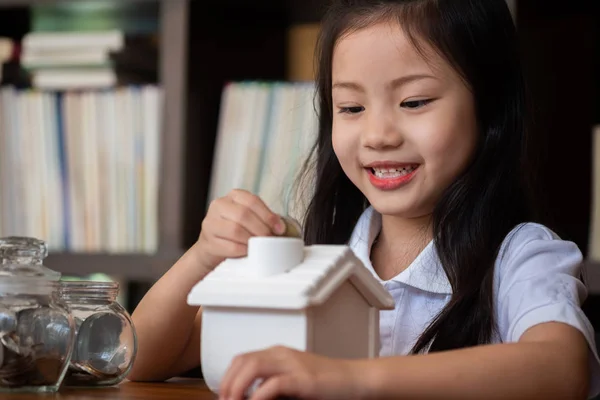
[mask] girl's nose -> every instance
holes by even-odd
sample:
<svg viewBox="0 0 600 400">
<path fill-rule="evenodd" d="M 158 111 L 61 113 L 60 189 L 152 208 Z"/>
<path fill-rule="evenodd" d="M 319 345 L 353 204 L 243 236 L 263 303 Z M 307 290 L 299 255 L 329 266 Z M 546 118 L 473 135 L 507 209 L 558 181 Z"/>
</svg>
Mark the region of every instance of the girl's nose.
<svg viewBox="0 0 600 400">
<path fill-rule="evenodd" d="M 394 117 L 392 112 L 388 111 L 389 112 L 383 112 L 373 113 L 368 117 L 367 122 L 361 137 L 363 146 L 374 149 L 393 148 L 401 146 L 404 140 L 402 133 L 398 125 L 398 121 Z"/>
</svg>

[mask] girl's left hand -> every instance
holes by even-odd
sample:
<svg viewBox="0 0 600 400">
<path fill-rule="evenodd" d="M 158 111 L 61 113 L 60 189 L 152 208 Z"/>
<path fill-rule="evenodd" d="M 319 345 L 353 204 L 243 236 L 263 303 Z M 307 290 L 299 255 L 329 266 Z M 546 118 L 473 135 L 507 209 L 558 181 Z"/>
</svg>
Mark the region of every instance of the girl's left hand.
<svg viewBox="0 0 600 400">
<path fill-rule="evenodd" d="M 232 362 L 221 383 L 220 390 L 220 399 L 239 400 L 243 399 L 247 389 L 253 384 L 256 379 L 262 380 L 261 384 L 251 396 L 250 400 L 259 400 L 274 399 L 280 396 L 308 399 L 351 399 L 359 396 L 357 364 L 350 360 L 333 359 L 309 353 L 278 346 L 264 350 L 238 356 Z"/>
</svg>

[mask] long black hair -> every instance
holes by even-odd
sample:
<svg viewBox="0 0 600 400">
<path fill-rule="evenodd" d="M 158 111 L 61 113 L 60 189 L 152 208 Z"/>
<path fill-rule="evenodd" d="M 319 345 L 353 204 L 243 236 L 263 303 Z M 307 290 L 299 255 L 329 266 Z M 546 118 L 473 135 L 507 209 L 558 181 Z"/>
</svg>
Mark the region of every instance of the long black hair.
<svg viewBox="0 0 600 400">
<path fill-rule="evenodd" d="M 520 223 L 534 220 L 529 162 L 526 147 L 527 119 L 526 92 L 518 51 L 516 31 L 510 12 L 504 0 L 334 0 L 323 20 L 317 52 L 318 137 L 312 155 L 312 163 L 305 164 L 305 177 L 313 173 L 314 190 L 304 218 L 305 241 L 309 244 L 346 244 L 358 219 L 368 205 L 367 199 L 344 174 L 332 147 L 332 58 L 336 41 L 344 34 L 383 21 L 397 21 L 419 51 L 421 44 L 428 44 L 453 66 L 471 90 L 474 97 L 479 135 L 478 145 L 472 163 L 446 190 L 433 212 L 433 235 L 436 249 L 453 291 L 451 299 L 420 336 L 412 349 L 414 353 L 462 348 L 491 342 L 495 331 L 493 282 L 494 266 L 501 245 L 507 234 Z"/>
</svg>

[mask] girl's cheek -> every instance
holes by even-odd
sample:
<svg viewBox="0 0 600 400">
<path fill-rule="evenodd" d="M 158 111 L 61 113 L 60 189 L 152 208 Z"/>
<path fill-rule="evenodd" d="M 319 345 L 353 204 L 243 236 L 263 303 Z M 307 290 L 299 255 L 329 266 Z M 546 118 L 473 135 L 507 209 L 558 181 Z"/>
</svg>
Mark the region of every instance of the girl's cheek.
<svg viewBox="0 0 600 400">
<path fill-rule="evenodd" d="M 334 152 L 336 156 L 340 161 L 341 162 L 343 162 L 344 158 L 344 151 L 343 146 L 344 142 L 343 139 L 340 134 L 336 131 L 335 126 L 332 135 L 332 144 Z"/>
<path fill-rule="evenodd" d="M 467 164 L 473 150 L 472 142 L 460 132 L 446 131 L 440 131 L 439 134 L 429 140 L 426 145 L 428 154 L 423 157 L 429 162 L 429 165 L 437 171 L 438 177 L 441 181 L 452 181 L 459 175 Z"/>
<path fill-rule="evenodd" d="M 337 135 L 333 134 L 333 149 L 342 169 L 347 176 L 354 184 L 358 183 L 357 167 L 359 166 L 358 159 L 358 150 L 355 143 L 353 141 L 347 134 Z"/>
<path fill-rule="evenodd" d="M 336 155 L 340 162 L 343 163 L 347 162 L 350 156 L 349 151 L 349 141 L 341 138 L 335 138 L 334 136 L 333 143 L 333 148 Z"/>
<path fill-rule="evenodd" d="M 352 146 L 356 146 L 356 127 L 350 124 L 344 123 L 344 121 L 337 123 L 334 121 L 332 132 L 332 141 L 334 150 L 339 157 L 343 157 L 347 155 L 347 153 L 352 152 Z"/>
<path fill-rule="evenodd" d="M 443 130 L 425 137 L 426 145 L 429 154 L 437 158 L 445 158 L 444 156 L 450 155 L 455 149 L 456 143 L 452 140 L 454 136 L 448 132 L 444 132 Z"/>
<path fill-rule="evenodd" d="M 406 139 L 418 146 L 420 155 L 425 158 L 445 158 L 450 153 L 463 146 L 462 142 L 466 140 L 468 135 L 463 134 L 460 124 L 454 119 L 450 118 L 445 118 L 440 115 L 429 114 L 421 118 L 415 119 L 403 127 L 403 131 L 407 137 Z"/>
</svg>

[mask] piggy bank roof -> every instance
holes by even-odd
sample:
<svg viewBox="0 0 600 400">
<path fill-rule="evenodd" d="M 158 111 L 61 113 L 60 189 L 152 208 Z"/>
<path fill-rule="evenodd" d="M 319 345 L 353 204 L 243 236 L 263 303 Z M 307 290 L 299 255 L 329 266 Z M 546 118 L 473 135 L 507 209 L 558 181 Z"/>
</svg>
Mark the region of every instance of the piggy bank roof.
<svg viewBox="0 0 600 400">
<path fill-rule="evenodd" d="M 349 247 L 340 245 L 317 245 L 303 247 L 303 255 L 300 263 L 287 271 L 266 276 L 258 274 L 248 265 L 249 258 L 227 259 L 193 288 L 188 297 L 189 305 L 282 309 L 300 309 L 322 304 L 345 282 L 349 281 L 371 306 L 380 309 L 394 309 L 394 301 L 392 297 L 376 278 L 364 266 Z"/>
</svg>

